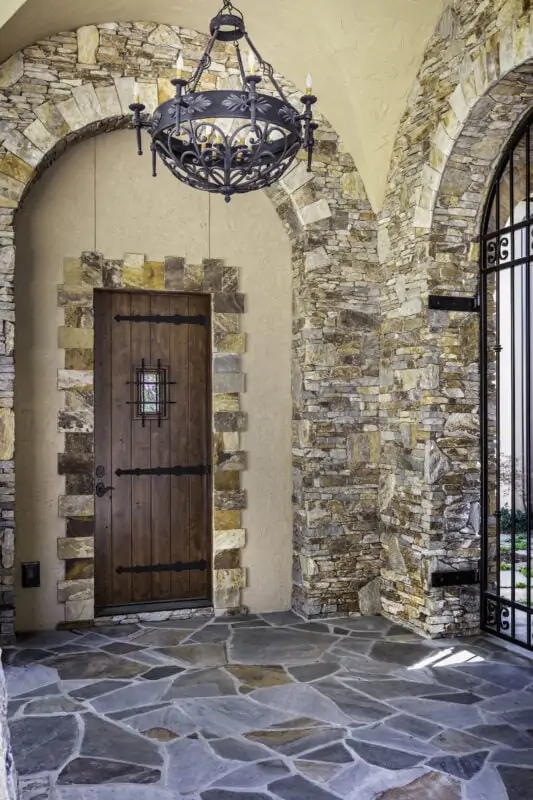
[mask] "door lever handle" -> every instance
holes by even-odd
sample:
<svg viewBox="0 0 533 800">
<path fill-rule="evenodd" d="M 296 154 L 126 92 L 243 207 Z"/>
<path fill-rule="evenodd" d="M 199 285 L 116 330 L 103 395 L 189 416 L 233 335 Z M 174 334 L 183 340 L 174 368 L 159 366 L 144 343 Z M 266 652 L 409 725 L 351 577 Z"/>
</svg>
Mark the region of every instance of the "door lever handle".
<svg viewBox="0 0 533 800">
<path fill-rule="evenodd" d="M 105 496 L 108 492 L 110 492 L 115 489 L 114 488 L 113 486 L 105 486 L 104 483 L 98 483 L 95 488 L 95 492 L 97 496 L 97 497 L 101 498 Z"/>
</svg>

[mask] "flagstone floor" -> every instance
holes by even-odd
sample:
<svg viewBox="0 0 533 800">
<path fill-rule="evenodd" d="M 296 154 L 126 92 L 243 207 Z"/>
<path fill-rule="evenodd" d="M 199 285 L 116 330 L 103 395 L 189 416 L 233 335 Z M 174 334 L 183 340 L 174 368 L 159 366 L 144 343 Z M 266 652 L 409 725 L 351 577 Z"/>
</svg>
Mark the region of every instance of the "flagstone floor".
<svg viewBox="0 0 533 800">
<path fill-rule="evenodd" d="M 20 800 L 339 800 L 527 800 L 533 798 L 533 660 L 500 647 L 489 637 L 428 642 L 380 617 L 355 617 L 308 623 L 289 612 L 258 617 L 182 620 L 30 635 L 5 652 L 12 744 L 20 781 Z"/>
</svg>

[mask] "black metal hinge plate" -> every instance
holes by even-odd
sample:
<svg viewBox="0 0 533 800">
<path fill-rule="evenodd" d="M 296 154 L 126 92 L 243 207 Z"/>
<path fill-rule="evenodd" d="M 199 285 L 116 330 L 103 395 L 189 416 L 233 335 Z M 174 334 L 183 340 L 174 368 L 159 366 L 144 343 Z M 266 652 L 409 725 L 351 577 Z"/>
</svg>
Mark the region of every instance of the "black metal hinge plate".
<svg viewBox="0 0 533 800">
<path fill-rule="evenodd" d="M 434 572 L 432 575 L 432 587 L 458 586 L 478 584 L 480 581 L 479 571 L 474 569 L 475 570 L 458 570 L 439 572 Z"/>
<path fill-rule="evenodd" d="M 126 321 L 135 322 L 149 322 L 159 324 L 164 323 L 180 325 L 207 325 L 207 319 L 206 315 L 186 316 L 177 314 L 173 315 L 123 315 L 117 314 L 114 318 L 116 322 Z"/>
<path fill-rule="evenodd" d="M 477 297 L 467 297 L 440 295 L 429 295 L 428 300 L 428 308 L 434 310 L 466 312 L 476 312 L 480 310 L 479 302 Z"/>
<path fill-rule="evenodd" d="M 204 464 L 186 467 L 181 466 L 145 468 L 136 468 L 123 470 L 118 468 L 115 473 L 118 477 L 130 475 L 131 476 L 173 476 L 196 475 L 202 476 L 209 473 L 209 466 Z"/>
<path fill-rule="evenodd" d="M 120 566 L 116 568 L 116 574 L 133 573 L 172 572 L 197 571 L 205 571 L 208 566 L 208 562 L 204 560 L 193 562 L 176 562 L 167 564 L 145 565 L 130 567 L 124 567 Z"/>
</svg>

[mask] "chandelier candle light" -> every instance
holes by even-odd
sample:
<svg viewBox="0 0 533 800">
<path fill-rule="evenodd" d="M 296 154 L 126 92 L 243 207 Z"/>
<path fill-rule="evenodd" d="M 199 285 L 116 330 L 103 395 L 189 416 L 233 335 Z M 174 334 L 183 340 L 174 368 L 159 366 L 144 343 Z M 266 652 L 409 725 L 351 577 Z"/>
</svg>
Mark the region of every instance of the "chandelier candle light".
<svg viewBox="0 0 533 800">
<path fill-rule="evenodd" d="M 273 184 L 285 173 L 303 147 L 307 152 L 307 168 L 311 171 L 316 123 L 313 119 L 312 106 L 318 101 L 312 92 L 311 76 L 307 76 L 306 93 L 301 99 L 304 109 L 302 113 L 290 104 L 274 75 L 273 67 L 263 59 L 247 33 L 242 13 L 233 7 L 230 0 L 224 0 L 222 9 L 210 22 L 211 37 L 192 77 L 187 80 L 182 52 L 177 60 L 175 77 L 172 81 L 176 91 L 175 97 L 161 104 L 149 120 L 143 114 L 146 106 L 140 102 L 140 86 L 134 82 L 134 101 L 130 107 L 136 132 L 138 152 L 142 156 L 142 130 L 147 129 L 151 137 L 153 173 L 155 177 L 157 155 L 177 178 L 193 188 L 220 194 L 229 202 L 233 194 L 250 192 Z M 197 91 L 202 75 L 211 66 L 211 54 L 216 41 L 234 44 L 242 88 L 235 90 Z M 259 84 L 264 80 L 269 81 L 274 91 L 273 95 L 258 93 Z M 246 70 L 239 43 L 244 38 L 249 48 Z"/>
</svg>

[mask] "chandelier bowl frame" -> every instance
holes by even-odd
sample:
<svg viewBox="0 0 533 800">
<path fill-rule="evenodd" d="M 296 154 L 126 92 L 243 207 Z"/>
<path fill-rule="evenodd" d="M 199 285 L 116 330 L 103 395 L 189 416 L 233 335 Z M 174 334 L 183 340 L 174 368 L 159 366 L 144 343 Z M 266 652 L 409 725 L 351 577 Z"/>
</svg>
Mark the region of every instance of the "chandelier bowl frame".
<svg viewBox="0 0 533 800">
<path fill-rule="evenodd" d="M 278 181 L 289 168 L 301 149 L 307 150 L 307 169 L 311 171 L 316 123 L 313 119 L 312 106 L 318 101 L 309 89 L 301 99 L 303 111 L 297 110 L 288 100 L 275 77 L 273 67 L 261 57 L 246 31 L 242 14 L 225 0 L 223 8 L 210 22 L 211 37 L 192 77 L 188 80 L 180 76 L 172 80 L 175 90 L 175 96 L 161 104 L 151 117 L 145 114 L 146 107 L 137 100 L 130 107 L 137 136 L 138 152 L 142 156 L 142 129 L 150 133 L 154 177 L 158 157 L 179 180 L 193 188 L 223 195 L 228 203 L 234 194 L 241 194 L 266 187 Z M 211 66 L 211 54 L 216 41 L 226 43 L 234 43 L 241 85 L 238 89 L 198 90 L 203 73 Z M 248 44 L 252 64 L 247 75 L 238 41 L 244 38 Z M 270 81 L 272 94 L 258 93 L 258 86 L 264 80 Z M 257 64 L 263 76 L 255 74 Z"/>
</svg>

